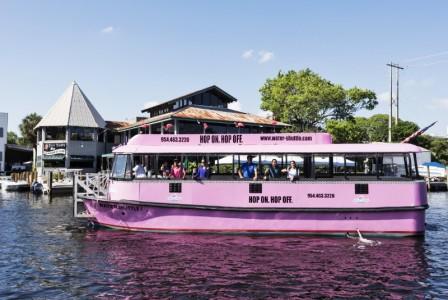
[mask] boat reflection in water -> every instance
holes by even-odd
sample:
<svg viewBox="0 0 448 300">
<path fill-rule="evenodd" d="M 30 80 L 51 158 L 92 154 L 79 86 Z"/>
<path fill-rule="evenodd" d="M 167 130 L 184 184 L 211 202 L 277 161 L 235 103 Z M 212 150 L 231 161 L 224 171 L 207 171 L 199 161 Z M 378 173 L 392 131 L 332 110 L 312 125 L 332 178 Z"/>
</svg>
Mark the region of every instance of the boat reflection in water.
<svg viewBox="0 0 448 300">
<path fill-rule="evenodd" d="M 97 297 L 101 298 L 130 296 L 158 298 L 163 297 L 216 297 L 261 298 L 274 297 L 289 298 L 294 297 L 305 298 L 360 297 L 386 298 L 410 296 L 421 297 L 428 293 L 427 279 L 429 275 L 425 254 L 424 239 L 407 238 L 397 239 L 379 239 L 382 245 L 372 246 L 359 244 L 357 239 L 338 238 L 260 236 L 256 237 L 220 235 L 164 234 L 137 232 L 133 233 L 107 230 L 99 230 L 86 235 L 82 256 L 96 257 L 90 271 L 102 275 L 96 277 L 96 282 L 92 282 L 98 292 Z"/>
</svg>

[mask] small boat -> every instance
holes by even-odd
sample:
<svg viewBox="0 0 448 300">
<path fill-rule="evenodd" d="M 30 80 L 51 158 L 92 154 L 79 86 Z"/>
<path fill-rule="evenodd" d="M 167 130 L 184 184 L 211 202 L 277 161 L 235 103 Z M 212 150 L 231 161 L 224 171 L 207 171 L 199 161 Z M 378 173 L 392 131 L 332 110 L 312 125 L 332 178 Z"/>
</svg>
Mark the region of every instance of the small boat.
<svg viewBox="0 0 448 300">
<path fill-rule="evenodd" d="M 3 177 L 0 181 L 0 185 L 2 190 L 10 192 L 14 192 L 29 191 L 30 189 L 30 185 L 25 181 L 16 181 L 18 182 L 12 181 L 10 177 Z"/>
<path fill-rule="evenodd" d="M 35 194 L 42 194 L 44 190 L 44 188 L 43 184 L 37 181 L 35 181 L 31 186 L 31 191 Z"/>
</svg>

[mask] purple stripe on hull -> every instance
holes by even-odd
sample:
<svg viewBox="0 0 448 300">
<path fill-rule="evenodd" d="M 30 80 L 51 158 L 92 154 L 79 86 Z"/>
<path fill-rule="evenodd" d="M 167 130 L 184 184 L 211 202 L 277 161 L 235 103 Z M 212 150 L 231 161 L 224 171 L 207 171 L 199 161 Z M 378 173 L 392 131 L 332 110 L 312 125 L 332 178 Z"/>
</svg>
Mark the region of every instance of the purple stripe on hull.
<svg viewBox="0 0 448 300">
<path fill-rule="evenodd" d="M 242 233 L 298 233 L 343 234 L 347 232 L 355 232 L 357 228 L 364 233 L 394 235 L 424 235 L 425 210 L 405 211 L 349 212 L 262 212 L 214 211 L 198 209 L 188 209 L 164 207 L 154 207 L 145 205 L 121 204 L 110 202 L 90 200 L 83 200 L 89 211 L 96 219 L 99 224 L 110 227 L 131 230 L 166 231 L 211 232 Z"/>
</svg>

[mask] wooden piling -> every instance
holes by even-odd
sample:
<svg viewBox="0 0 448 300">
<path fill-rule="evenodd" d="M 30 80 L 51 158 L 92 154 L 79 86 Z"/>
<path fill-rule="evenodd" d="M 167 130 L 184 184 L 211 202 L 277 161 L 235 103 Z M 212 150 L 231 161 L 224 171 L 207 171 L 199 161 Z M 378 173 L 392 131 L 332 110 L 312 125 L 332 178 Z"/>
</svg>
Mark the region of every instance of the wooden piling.
<svg viewBox="0 0 448 300">
<path fill-rule="evenodd" d="M 53 173 L 51 170 L 49 173 L 48 184 L 49 194 L 51 197 L 52 191 L 53 177 Z"/>
</svg>

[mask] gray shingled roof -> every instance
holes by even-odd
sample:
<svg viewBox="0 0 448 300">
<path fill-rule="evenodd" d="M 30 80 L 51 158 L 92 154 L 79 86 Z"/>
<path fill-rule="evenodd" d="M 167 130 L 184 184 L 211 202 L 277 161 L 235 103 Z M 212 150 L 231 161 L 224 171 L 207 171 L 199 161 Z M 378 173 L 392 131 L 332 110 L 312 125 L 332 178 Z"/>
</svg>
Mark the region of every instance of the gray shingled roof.
<svg viewBox="0 0 448 300">
<path fill-rule="evenodd" d="M 80 88 L 77 83 L 73 81 L 53 106 L 47 114 L 38 124 L 35 128 L 41 127 L 58 126 L 86 127 L 95 128 L 105 128 L 106 124 L 101 116 Z"/>
</svg>

